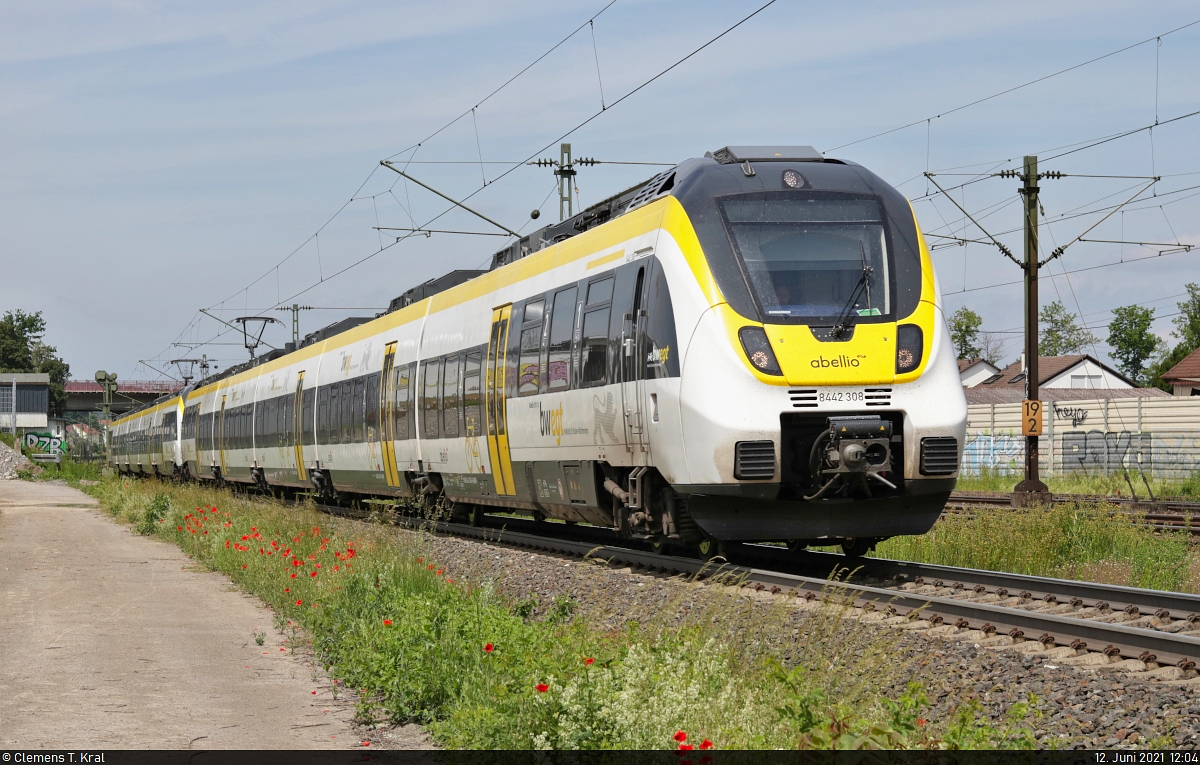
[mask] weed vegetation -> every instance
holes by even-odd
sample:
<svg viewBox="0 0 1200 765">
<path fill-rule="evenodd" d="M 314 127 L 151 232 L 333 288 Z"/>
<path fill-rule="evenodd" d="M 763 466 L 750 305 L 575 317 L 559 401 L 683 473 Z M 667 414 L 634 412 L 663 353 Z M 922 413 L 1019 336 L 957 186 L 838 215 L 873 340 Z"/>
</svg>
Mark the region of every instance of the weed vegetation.
<svg viewBox="0 0 1200 765">
<path fill-rule="evenodd" d="M 311 509 L 192 486 L 110 479 L 86 489 L 136 533 L 152 534 L 177 544 L 200 563 L 224 574 L 275 609 L 278 629 L 292 635 L 294 649 L 306 634 L 315 653 L 341 687 L 358 689 L 360 718 L 367 722 L 420 722 L 442 746 L 458 748 L 644 749 L 825 748 L 1031 748 L 1035 743 L 1026 719 L 1037 712 L 1019 703 L 999 725 L 990 724 L 977 707 L 964 703 L 950 720 L 925 720 L 926 700 L 919 684 L 895 699 L 880 695 L 905 668 L 896 659 L 897 632 L 864 624 L 832 583 L 825 604 L 788 601 L 721 584 L 677 583 L 676 600 L 660 609 L 658 618 L 614 626 L 589 617 L 564 598 L 539 611 L 536 601 L 508 602 L 488 578 L 448 570 L 430 555 L 427 535 L 328 516 Z M 579 563 L 590 571 L 601 571 L 597 562 Z"/>
<path fill-rule="evenodd" d="M 919 536 L 897 537 L 881 543 L 873 554 L 878 557 L 1025 574 L 1057 577 L 1171 591 L 1198 592 L 1200 560 L 1188 532 L 1158 533 L 1141 523 L 1137 516 L 1106 504 L 1063 504 L 1047 508 L 989 509 L 960 514 L 946 514 L 929 533 Z"/>
<path fill-rule="evenodd" d="M 64 454 L 61 463 L 39 463 L 29 469 L 18 471 L 18 477 L 24 480 L 43 481 L 62 480 L 73 486 L 80 487 L 80 481 L 98 482 L 101 477 L 101 464 L 93 462 L 76 462 Z"/>
<path fill-rule="evenodd" d="M 1194 473 L 1186 479 L 1144 478 L 1138 473 L 1130 473 L 1127 481 L 1124 473 L 1103 474 L 1073 473 L 1065 474 L 1041 475 L 1042 480 L 1054 494 L 1078 494 L 1113 497 L 1120 496 L 1136 496 L 1140 499 L 1148 500 L 1151 493 L 1157 498 L 1172 498 L 1192 500 L 1200 500 L 1200 473 Z M 992 470 L 983 470 L 979 475 L 962 475 L 958 480 L 957 491 L 1010 492 L 1023 477 Z M 1146 491 L 1148 480 L 1150 491 Z"/>
</svg>

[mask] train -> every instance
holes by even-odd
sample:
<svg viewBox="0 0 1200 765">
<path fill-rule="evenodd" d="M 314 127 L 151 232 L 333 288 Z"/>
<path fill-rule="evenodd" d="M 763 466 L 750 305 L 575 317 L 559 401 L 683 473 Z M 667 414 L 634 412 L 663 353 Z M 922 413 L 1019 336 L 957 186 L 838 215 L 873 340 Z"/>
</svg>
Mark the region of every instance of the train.
<svg viewBox="0 0 1200 765">
<path fill-rule="evenodd" d="M 793 548 L 839 545 L 847 555 L 861 555 L 885 538 L 928 532 L 957 482 L 968 413 L 931 258 L 910 202 L 866 167 L 800 146 L 729 146 L 688 161 L 498 250 L 487 270 L 455 271 L 406 291 L 377 316 L 348 319 L 121 416 L 111 424 L 109 465 L 121 473 L 246 486 L 266 492 L 311 494 L 324 502 L 350 503 L 373 498 L 429 509 L 478 525 L 487 513 L 510 513 L 606 527 L 659 549 L 687 548 L 711 555 L 730 542 L 784 542 Z"/>
</svg>

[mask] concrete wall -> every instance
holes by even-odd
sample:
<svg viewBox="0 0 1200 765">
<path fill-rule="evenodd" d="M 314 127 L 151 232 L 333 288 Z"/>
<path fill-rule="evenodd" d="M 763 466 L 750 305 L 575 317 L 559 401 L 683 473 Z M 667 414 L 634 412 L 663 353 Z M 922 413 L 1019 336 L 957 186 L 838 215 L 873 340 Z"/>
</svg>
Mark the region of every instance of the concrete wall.
<svg viewBox="0 0 1200 765">
<path fill-rule="evenodd" d="M 1046 474 L 1078 472 L 1106 473 L 1140 469 L 1151 475 L 1167 478 L 1185 478 L 1200 470 L 1200 397 L 1185 399 L 1167 398 L 1143 399 L 1089 400 L 1048 403 L 1044 432 L 1038 443 L 1042 469 Z M 963 473 L 976 475 L 983 469 L 1016 475 L 1024 471 L 1024 438 L 1020 433 L 1020 403 L 969 406 L 967 436 L 963 460 Z"/>
</svg>

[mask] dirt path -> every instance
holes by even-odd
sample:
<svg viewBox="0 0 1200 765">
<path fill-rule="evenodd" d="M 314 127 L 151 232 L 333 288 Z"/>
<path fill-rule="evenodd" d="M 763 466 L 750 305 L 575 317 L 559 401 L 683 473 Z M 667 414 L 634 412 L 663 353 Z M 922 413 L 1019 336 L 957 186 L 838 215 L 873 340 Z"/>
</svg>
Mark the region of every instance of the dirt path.
<svg viewBox="0 0 1200 765">
<path fill-rule="evenodd" d="M 344 697 L 334 701 L 327 678 L 301 655 L 280 650 L 283 638 L 273 631 L 273 613 L 257 600 L 234 589 L 226 577 L 198 570 L 178 548 L 156 539 L 137 536 L 99 511 L 93 499 L 67 486 L 0 480 L 0 748 L 300 749 L 362 747 L 363 734 L 352 726 L 353 704 Z M 423 743 L 415 727 L 404 740 L 388 735 L 390 746 L 418 747 Z M 264 646 L 255 645 L 255 630 L 267 633 Z"/>
</svg>

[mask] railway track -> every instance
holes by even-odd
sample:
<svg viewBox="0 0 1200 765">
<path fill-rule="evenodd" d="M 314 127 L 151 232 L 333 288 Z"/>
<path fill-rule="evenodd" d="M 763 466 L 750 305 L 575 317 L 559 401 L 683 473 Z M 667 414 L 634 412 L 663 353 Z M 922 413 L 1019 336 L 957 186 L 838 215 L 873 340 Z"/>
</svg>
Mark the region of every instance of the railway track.
<svg viewBox="0 0 1200 765">
<path fill-rule="evenodd" d="M 1142 501 L 1126 497 L 1109 497 L 1101 495 L 1053 495 L 1052 504 L 1109 504 L 1124 512 L 1137 516 L 1142 522 L 1158 531 L 1187 531 L 1195 535 L 1200 535 L 1200 502 L 1176 500 Z M 961 512 L 976 509 L 1007 509 L 1012 507 L 1012 497 L 1011 493 L 955 492 L 949 497 L 946 512 Z"/>
<path fill-rule="evenodd" d="M 1129 671 L 1143 678 L 1200 685 L 1195 662 L 1200 659 L 1200 596 L 874 558 L 850 559 L 834 554 L 807 551 L 798 554 L 770 545 L 731 545 L 726 560 L 705 561 L 690 557 L 666 555 L 638 547 L 602 528 L 548 523 L 508 517 L 487 517 L 481 527 L 398 515 L 399 525 L 551 554 L 594 558 L 652 573 L 719 579 L 764 594 L 808 599 L 845 598 L 864 611 L 863 619 L 925 632 L 931 636 L 972 641 L 982 646 L 1003 646 L 1044 657 L 1048 663 L 1084 665 L 1102 671 Z M 344 515 L 344 508 L 327 508 Z"/>
</svg>

